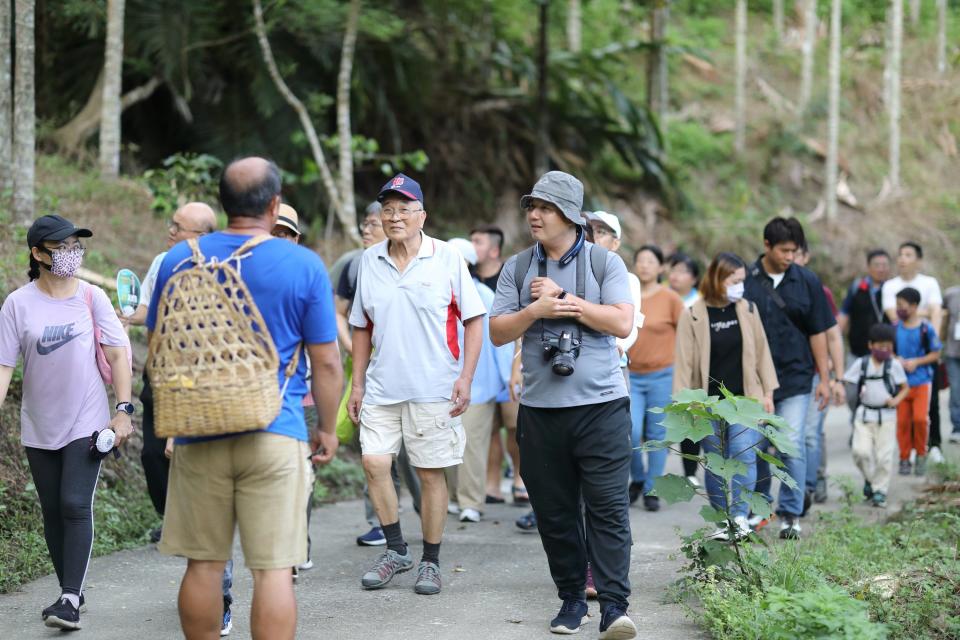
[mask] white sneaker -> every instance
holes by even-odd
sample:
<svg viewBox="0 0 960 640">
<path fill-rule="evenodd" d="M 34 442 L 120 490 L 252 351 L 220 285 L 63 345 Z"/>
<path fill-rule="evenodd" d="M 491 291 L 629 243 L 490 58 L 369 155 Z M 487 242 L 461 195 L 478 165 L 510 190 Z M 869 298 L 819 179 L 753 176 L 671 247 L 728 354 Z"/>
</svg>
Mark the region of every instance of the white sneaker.
<svg viewBox="0 0 960 640">
<path fill-rule="evenodd" d="M 697 477 L 698 476 L 692 475 L 691 476 L 687 476 L 687 480 L 692 486 L 696 488 L 700 488 L 701 484 Z"/>
<path fill-rule="evenodd" d="M 478 523 L 481 518 L 480 512 L 474 509 L 470 508 L 466 508 L 461 511 L 459 518 L 459 522 L 467 522 Z"/>
<path fill-rule="evenodd" d="M 939 464 L 943 462 L 944 458 L 940 449 L 940 448 L 935 446 L 931 448 L 928 453 L 928 462 L 932 464 Z"/>
<path fill-rule="evenodd" d="M 744 539 L 750 536 L 754 532 L 746 516 L 738 516 L 734 518 L 734 523 L 736 527 L 738 539 Z"/>
<path fill-rule="evenodd" d="M 953 444 L 960 444 L 960 432 L 952 432 L 948 438 L 948 441 Z"/>
<path fill-rule="evenodd" d="M 299 565 L 298 564 L 298 569 L 301 570 L 309 570 L 313 568 L 315 566 L 311 559 L 308 559 L 307 561 Z"/>
<path fill-rule="evenodd" d="M 451 515 L 457 515 L 461 513 L 461 510 L 458 504 L 454 502 L 449 502 L 448 504 L 447 513 Z"/>
</svg>

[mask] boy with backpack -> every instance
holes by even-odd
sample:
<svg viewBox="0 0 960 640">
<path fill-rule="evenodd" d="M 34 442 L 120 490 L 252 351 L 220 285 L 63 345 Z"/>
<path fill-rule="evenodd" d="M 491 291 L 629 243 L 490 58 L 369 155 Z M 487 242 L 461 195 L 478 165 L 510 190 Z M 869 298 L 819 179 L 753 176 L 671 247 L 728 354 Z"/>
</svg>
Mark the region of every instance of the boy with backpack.
<svg viewBox="0 0 960 640">
<path fill-rule="evenodd" d="M 928 415 L 932 391 L 933 367 L 938 362 L 942 345 L 935 328 L 918 314 L 922 294 L 916 289 L 908 286 L 896 294 L 896 311 L 899 322 L 896 326 L 896 352 L 899 360 L 907 374 L 907 380 L 910 388 L 907 395 L 897 408 L 897 437 L 899 445 L 899 475 L 909 475 L 912 471 L 918 476 L 925 475 L 929 420 Z M 916 451 L 915 467 L 911 465 L 910 457 L 912 449 Z"/>
<path fill-rule="evenodd" d="M 893 357 L 897 335 L 894 326 L 883 324 L 874 324 L 868 332 L 868 347 L 871 353 L 855 360 L 845 374 L 844 381 L 856 386 L 856 405 L 854 411 L 854 429 L 852 447 L 854 462 L 863 474 L 865 481 L 863 490 L 864 498 L 877 507 L 884 507 L 893 469 L 893 451 L 897 428 L 895 409 L 909 393 L 908 379 L 903 366 L 899 360 Z"/>
</svg>

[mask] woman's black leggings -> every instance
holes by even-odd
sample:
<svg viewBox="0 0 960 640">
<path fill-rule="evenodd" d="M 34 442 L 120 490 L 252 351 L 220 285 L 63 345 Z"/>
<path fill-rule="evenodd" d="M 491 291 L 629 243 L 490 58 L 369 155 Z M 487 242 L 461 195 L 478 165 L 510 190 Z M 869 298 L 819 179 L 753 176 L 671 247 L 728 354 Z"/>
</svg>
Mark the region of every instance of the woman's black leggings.
<svg viewBox="0 0 960 640">
<path fill-rule="evenodd" d="M 699 442 L 695 443 L 688 439 L 686 439 L 681 442 L 680 447 L 683 454 L 698 456 L 700 455 L 701 445 Z M 698 469 L 698 462 L 686 458 L 682 458 L 683 469 L 686 476 L 696 476 Z"/>
<path fill-rule="evenodd" d="M 42 509 L 45 539 L 62 591 L 79 596 L 85 579 L 93 544 L 93 501 L 101 463 L 90 456 L 88 438 L 81 438 L 58 450 L 48 450 L 26 447 L 27 457 Z"/>
</svg>

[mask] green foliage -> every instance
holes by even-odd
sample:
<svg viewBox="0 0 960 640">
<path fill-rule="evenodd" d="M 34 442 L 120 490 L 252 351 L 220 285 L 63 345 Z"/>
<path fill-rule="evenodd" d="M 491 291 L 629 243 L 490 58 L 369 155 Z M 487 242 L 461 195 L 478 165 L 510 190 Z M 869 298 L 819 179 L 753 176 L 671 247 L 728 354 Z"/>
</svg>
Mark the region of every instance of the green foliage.
<svg viewBox="0 0 960 640">
<path fill-rule="evenodd" d="M 219 174 L 224 164 L 215 157 L 207 154 L 179 153 L 165 159 L 160 169 L 149 169 L 142 176 L 153 196 L 152 208 L 157 215 L 165 216 L 170 215 L 186 202 L 199 201 L 213 204 L 217 203 L 217 193 Z"/>
<path fill-rule="evenodd" d="M 319 502 L 334 502 L 339 500 L 352 499 L 361 495 L 365 481 L 365 474 L 360 464 L 355 460 L 340 453 L 328 464 L 315 467 L 316 481 L 314 488 L 314 501 Z"/>
</svg>

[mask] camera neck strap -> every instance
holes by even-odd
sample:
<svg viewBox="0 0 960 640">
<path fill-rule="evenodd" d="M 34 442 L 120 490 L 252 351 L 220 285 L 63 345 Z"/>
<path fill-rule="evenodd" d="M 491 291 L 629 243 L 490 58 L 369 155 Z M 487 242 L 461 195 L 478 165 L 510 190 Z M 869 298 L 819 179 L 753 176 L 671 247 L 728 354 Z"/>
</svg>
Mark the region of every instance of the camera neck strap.
<svg viewBox="0 0 960 640">
<path fill-rule="evenodd" d="M 580 300 L 585 300 L 586 256 L 585 247 L 581 245 L 581 248 L 577 251 L 575 259 L 575 294 Z M 538 259 L 538 277 L 547 277 L 547 261 L 544 255 L 544 259 Z M 580 322 L 575 321 L 577 334 L 576 339 L 578 344 L 582 344 L 583 332 L 582 326 Z M 543 319 L 541 319 L 541 341 L 545 340 L 545 324 Z"/>
</svg>

